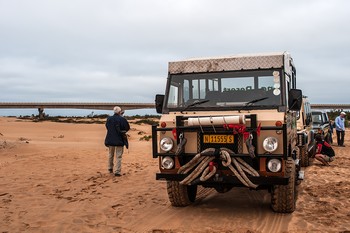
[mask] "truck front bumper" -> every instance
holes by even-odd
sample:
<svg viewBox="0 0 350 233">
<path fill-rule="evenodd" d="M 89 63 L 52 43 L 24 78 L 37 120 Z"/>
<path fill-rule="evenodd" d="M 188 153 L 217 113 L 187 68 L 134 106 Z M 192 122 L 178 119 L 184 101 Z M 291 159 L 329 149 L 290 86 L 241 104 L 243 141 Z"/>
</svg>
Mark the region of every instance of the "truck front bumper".
<svg viewBox="0 0 350 233">
<path fill-rule="evenodd" d="M 265 177 L 255 177 L 252 176 L 248 177 L 251 181 L 253 183 L 260 186 L 281 185 L 287 185 L 289 180 L 289 178 L 281 177 L 275 177 L 271 176 Z M 202 185 L 211 184 L 227 184 L 235 186 L 242 186 L 242 184 L 236 176 L 223 176 L 215 177 L 215 176 L 204 182 L 199 181 L 199 179 L 197 179 L 196 184 Z M 185 177 L 186 179 L 187 174 L 173 174 L 157 173 L 156 175 L 156 179 L 158 180 L 177 181 L 182 181 Z"/>
</svg>

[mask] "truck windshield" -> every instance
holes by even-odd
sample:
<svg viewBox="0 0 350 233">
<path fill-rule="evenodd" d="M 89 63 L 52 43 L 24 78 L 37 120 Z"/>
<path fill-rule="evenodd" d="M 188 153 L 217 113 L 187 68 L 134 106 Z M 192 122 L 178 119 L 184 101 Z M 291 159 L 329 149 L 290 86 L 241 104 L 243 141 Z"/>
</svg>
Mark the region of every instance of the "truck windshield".
<svg viewBox="0 0 350 233">
<path fill-rule="evenodd" d="M 322 124 L 323 120 L 322 119 L 322 114 L 320 113 L 314 112 L 312 113 L 313 125 L 318 125 Z"/>
<path fill-rule="evenodd" d="M 202 110 L 210 108 L 219 108 L 242 109 L 242 105 L 246 108 L 257 108 L 261 107 L 268 108 L 274 108 L 281 105 L 281 95 L 282 91 L 281 74 L 282 70 L 263 70 L 259 71 L 250 71 L 228 72 L 215 73 L 197 74 L 182 74 L 170 75 L 168 82 L 167 108 L 171 111 L 175 111 L 192 108 L 198 110 Z M 203 104 L 198 104 L 192 105 L 193 103 L 207 99 Z"/>
</svg>

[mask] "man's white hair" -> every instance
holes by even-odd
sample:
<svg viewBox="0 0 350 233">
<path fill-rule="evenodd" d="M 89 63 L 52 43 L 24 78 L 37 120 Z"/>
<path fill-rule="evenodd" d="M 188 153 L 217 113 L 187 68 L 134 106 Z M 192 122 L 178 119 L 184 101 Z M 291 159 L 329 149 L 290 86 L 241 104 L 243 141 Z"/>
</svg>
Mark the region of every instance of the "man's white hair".
<svg viewBox="0 0 350 233">
<path fill-rule="evenodd" d="M 119 114 L 120 114 L 121 110 L 122 111 L 120 107 L 119 106 L 115 106 L 113 109 L 114 113 Z"/>
</svg>

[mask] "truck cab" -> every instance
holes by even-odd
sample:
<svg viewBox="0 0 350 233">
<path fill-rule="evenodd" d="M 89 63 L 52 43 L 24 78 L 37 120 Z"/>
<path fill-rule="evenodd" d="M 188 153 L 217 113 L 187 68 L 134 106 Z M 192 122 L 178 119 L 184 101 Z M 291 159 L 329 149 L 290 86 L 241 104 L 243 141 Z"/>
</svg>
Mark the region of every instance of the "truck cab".
<svg viewBox="0 0 350 233">
<path fill-rule="evenodd" d="M 152 137 L 153 157 L 159 160 L 159 171 L 156 175 L 156 180 L 166 180 L 168 196 L 173 206 L 185 206 L 195 202 L 197 187 L 214 188 L 220 193 L 225 192 L 235 187 L 245 186 L 250 189 L 268 189 L 271 193 L 271 207 L 275 212 L 288 213 L 295 211 L 296 201 L 296 183 L 299 177 L 297 125 L 297 114 L 302 104 L 302 91 L 296 88 L 296 70 L 292 59 L 289 53 L 278 53 L 229 56 L 225 57 L 189 59 L 180 61 L 169 62 L 167 83 L 165 93 L 156 96 L 156 106 L 157 112 L 162 114 L 159 124 L 152 127 Z"/>
</svg>

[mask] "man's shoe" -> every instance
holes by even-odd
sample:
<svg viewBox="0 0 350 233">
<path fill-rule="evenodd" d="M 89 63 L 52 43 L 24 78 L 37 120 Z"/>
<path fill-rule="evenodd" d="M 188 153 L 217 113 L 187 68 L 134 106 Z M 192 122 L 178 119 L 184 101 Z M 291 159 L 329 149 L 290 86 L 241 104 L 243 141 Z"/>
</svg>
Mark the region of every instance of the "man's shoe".
<svg viewBox="0 0 350 233">
<path fill-rule="evenodd" d="M 118 173 L 115 173 L 116 178 L 117 177 L 120 177 L 122 175 Z"/>
<path fill-rule="evenodd" d="M 113 169 L 108 169 L 109 173 L 113 173 Z"/>
</svg>

